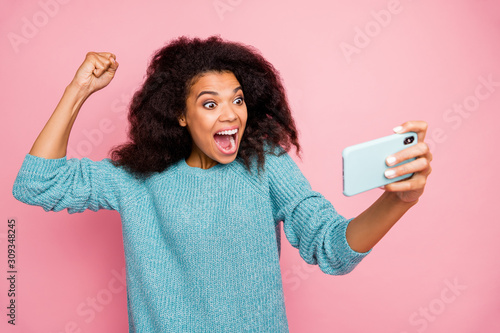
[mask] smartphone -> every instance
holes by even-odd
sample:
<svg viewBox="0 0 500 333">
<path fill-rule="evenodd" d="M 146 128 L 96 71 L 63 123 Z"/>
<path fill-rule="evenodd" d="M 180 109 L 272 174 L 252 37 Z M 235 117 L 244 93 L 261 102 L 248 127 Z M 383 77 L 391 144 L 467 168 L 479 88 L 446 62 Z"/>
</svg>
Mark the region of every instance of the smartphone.
<svg viewBox="0 0 500 333">
<path fill-rule="evenodd" d="M 388 167 L 386 163 L 386 158 L 390 155 L 414 145 L 418 142 L 418 137 L 416 132 L 408 132 L 401 134 L 398 133 L 345 148 L 342 153 L 343 163 L 343 194 L 346 196 L 351 196 L 394 182 L 411 177 L 414 174 L 409 174 L 390 179 L 386 178 L 384 174 L 385 170 L 414 160 L 415 158 L 408 159 L 394 166 Z"/>
</svg>

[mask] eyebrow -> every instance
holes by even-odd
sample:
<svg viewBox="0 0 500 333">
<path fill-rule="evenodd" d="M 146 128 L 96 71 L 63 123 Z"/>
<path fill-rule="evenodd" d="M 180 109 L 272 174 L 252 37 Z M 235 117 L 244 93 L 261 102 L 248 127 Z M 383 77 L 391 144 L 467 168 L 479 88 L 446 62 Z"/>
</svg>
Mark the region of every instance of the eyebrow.
<svg viewBox="0 0 500 333">
<path fill-rule="evenodd" d="M 219 94 L 217 92 L 213 91 L 204 91 L 200 92 L 196 98 L 197 101 L 199 97 L 205 94 L 209 94 L 218 96 Z M 240 86 L 236 87 L 233 91 L 233 93 L 235 93 L 239 90 L 242 90 L 242 88 L 243 87 Z"/>
</svg>

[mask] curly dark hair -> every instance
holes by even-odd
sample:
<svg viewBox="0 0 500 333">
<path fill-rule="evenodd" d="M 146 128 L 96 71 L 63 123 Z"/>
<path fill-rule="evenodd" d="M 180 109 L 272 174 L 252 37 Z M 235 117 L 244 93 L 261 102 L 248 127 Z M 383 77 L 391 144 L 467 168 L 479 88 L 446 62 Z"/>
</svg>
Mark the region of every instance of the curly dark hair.
<svg viewBox="0 0 500 333">
<path fill-rule="evenodd" d="M 294 146 L 299 157 L 300 149 L 296 127 L 278 71 L 254 47 L 235 42 L 224 41 L 220 36 L 212 36 L 204 40 L 180 36 L 157 51 L 150 62 L 144 84 L 134 95 L 130 104 L 128 119 L 130 123 L 129 142 L 111 148 L 111 158 L 115 166 L 124 166 L 137 177 L 147 176 L 155 172 L 161 172 L 181 159 L 188 157 L 191 152 L 192 140 L 186 128 L 179 125 L 178 119 L 186 110 L 186 100 L 192 86 L 203 73 L 212 72 L 232 72 L 241 85 L 245 96 L 248 118 L 237 156 L 249 170 L 253 159 L 257 159 L 258 171 L 262 170 L 265 160 L 265 145 L 269 146 L 271 153 L 281 146 L 280 154 L 287 152 Z"/>
</svg>

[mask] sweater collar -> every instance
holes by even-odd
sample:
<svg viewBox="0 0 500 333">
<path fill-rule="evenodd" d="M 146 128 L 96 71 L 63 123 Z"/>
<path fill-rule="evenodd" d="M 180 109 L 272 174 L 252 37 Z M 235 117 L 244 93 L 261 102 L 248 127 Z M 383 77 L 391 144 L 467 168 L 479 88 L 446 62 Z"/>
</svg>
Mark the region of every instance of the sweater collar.
<svg viewBox="0 0 500 333">
<path fill-rule="evenodd" d="M 183 172 L 185 172 L 189 174 L 202 175 L 207 175 L 216 173 L 227 168 L 229 164 L 223 164 L 219 163 L 212 167 L 208 169 L 204 169 L 197 167 L 192 167 L 187 164 L 185 159 L 181 159 L 177 164 L 178 168 Z"/>
</svg>

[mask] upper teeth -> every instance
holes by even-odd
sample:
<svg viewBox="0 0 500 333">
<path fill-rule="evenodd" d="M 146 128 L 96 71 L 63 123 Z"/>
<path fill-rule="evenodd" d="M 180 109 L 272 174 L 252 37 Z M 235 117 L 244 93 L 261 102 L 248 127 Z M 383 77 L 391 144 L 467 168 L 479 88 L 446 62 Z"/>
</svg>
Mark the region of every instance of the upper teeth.
<svg viewBox="0 0 500 333">
<path fill-rule="evenodd" d="M 238 129 L 235 129 L 231 130 L 227 130 L 218 132 L 215 134 L 222 135 L 232 135 L 238 132 Z"/>
</svg>

